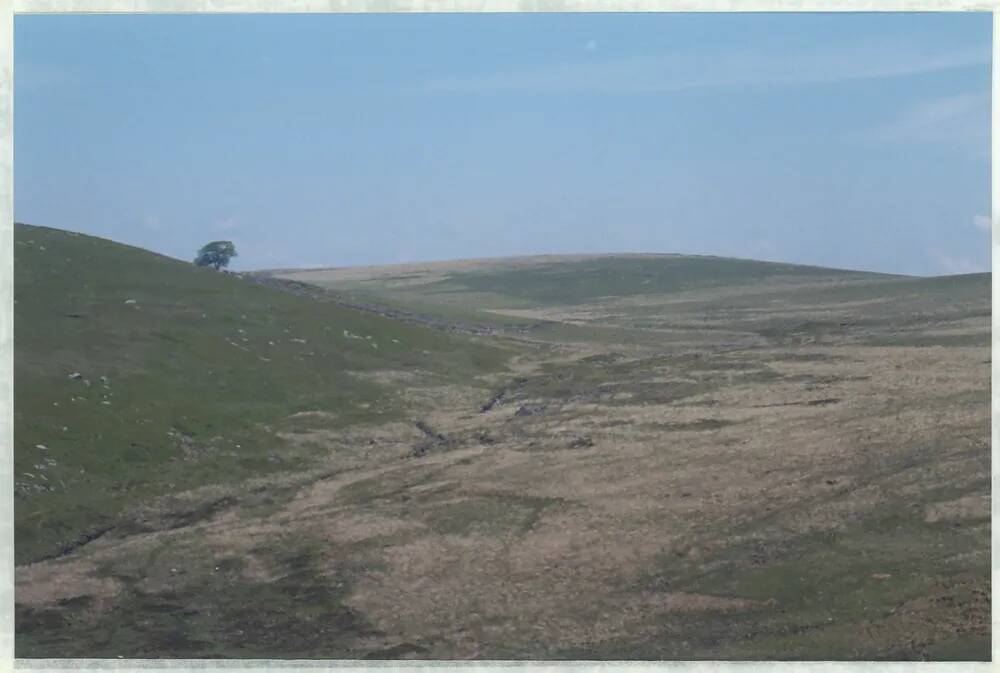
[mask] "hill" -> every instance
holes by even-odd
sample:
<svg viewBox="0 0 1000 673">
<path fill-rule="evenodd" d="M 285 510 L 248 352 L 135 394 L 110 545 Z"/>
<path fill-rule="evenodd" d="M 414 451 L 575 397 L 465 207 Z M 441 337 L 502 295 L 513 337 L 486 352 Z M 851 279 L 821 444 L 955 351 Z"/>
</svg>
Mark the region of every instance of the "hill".
<svg viewBox="0 0 1000 673">
<path fill-rule="evenodd" d="M 506 356 L 497 348 L 329 303 L 319 303 L 132 247 L 65 231 L 19 224 L 15 228 L 15 452 L 17 560 L 23 562 L 57 555 L 112 525 L 125 507 L 156 495 L 303 467 L 311 452 L 291 447 L 277 435 L 292 426 L 292 414 L 322 409 L 327 426 L 344 427 L 360 422 L 397 420 L 401 413 L 398 390 L 358 374 L 413 368 L 444 381 L 498 368 Z"/>
<path fill-rule="evenodd" d="M 988 315 L 983 299 L 989 297 L 989 273 L 925 278 L 719 257 L 635 254 L 631 255 L 576 255 L 470 260 L 375 267 L 262 271 L 257 275 L 312 284 L 332 291 L 343 298 L 458 323 L 528 331 L 539 340 L 701 346 L 713 343 L 775 345 L 837 331 L 854 340 L 887 345 L 916 338 L 927 344 L 951 342 L 944 336 L 917 335 L 907 325 L 922 329 L 921 316 L 932 312 L 939 321 L 946 304 L 949 317 Z M 969 343 L 986 343 L 984 333 L 955 337 Z"/>
<path fill-rule="evenodd" d="M 16 648 L 19 657 L 213 657 L 395 659 L 907 659 L 987 660 L 990 655 L 990 275 L 912 278 L 740 260 L 645 255 L 478 260 L 385 268 L 220 274 L 100 239 L 20 225 L 16 228 L 15 427 L 17 478 Z"/>
<path fill-rule="evenodd" d="M 279 277 L 360 292 L 379 292 L 418 297 L 428 302 L 448 304 L 459 294 L 469 303 L 488 308 L 536 308 L 545 306 L 581 304 L 607 298 L 684 292 L 699 289 L 715 289 L 768 282 L 792 286 L 807 283 L 891 277 L 885 275 L 808 266 L 708 256 L 633 254 L 629 255 L 574 255 L 489 259 L 336 269 L 281 270 L 266 273 Z"/>
</svg>

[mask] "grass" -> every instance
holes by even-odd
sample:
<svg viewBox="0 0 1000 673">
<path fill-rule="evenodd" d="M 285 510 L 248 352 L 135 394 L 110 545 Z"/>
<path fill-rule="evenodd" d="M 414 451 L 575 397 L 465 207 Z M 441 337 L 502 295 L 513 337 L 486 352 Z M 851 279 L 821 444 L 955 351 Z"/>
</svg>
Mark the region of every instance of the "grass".
<svg viewBox="0 0 1000 673">
<path fill-rule="evenodd" d="M 497 536 L 503 536 L 512 531 L 526 533 L 536 524 L 544 510 L 550 507 L 561 504 L 560 499 L 536 497 L 502 493 L 486 493 L 463 499 L 450 501 L 433 506 L 427 512 L 424 517 L 429 526 L 439 533 L 451 535 L 464 535 L 475 532 Z"/>
<path fill-rule="evenodd" d="M 82 533 L 108 524 L 127 506 L 162 493 L 300 467 L 311 459 L 307 450 L 292 447 L 275 436 L 289 414 L 319 409 L 333 413 L 336 427 L 389 420 L 401 413 L 396 391 L 348 373 L 418 368 L 443 381 L 466 380 L 470 375 L 502 369 L 508 353 L 478 341 L 388 319 L 325 302 L 319 303 L 124 245 L 60 230 L 17 224 L 15 230 L 15 512 L 16 556 L 19 563 L 56 554 Z"/>
<path fill-rule="evenodd" d="M 334 289 L 343 297 L 438 317 L 432 328 L 347 308 L 330 296 L 301 296 L 98 239 L 19 224 L 16 229 L 16 526 L 18 563 L 37 560 L 102 534 L 102 541 L 42 567 L 19 568 L 16 643 L 19 656 L 119 656 L 389 658 L 404 656 L 562 659 L 981 659 L 988 656 L 988 522 L 978 509 L 988 488 L 987 274 L 920 279 L 701 257 L 599 258 L 441 273 L 424 286 L 355 279 Z M 50 569 L 62 580 L 94 574 L 117 582 L 119 595 L 100 582 L 67 588 L 46 583 Z M 458 324 L 497 327 L 491 337 L 471 337 L 447 331 Z M 938 423 L 909 428 L 898 412 L 938 414 Z M 509 318 L 485 308 L 554 308 Z M 721 601 L 705 610 L 692 597 Z"/>
<path fill-rule="evenodd" d="M 564 260 L 526 266 L 500 264 L 448 272 L 446 278 L 414 285 L 399 285 L 396 278 L 381 277 L 362 280 L 330 280 L 314 273 L 303 274 L 301 278 L 338 291 L 356 299 L 462 322 L 483 324 L 499 327 L 521 327 L 545 321 L 494 313 L 489 309 L 518 309 L 576 305 L 601 300 L 653 295 L 680 295 L 699 291 L 716 292 L 719 288 L 760 284 L 781 288 L 796 287 L 804 283 L 861 282 L 896 278 L 892 276 L 797 265 L 703 256 L 657 255 L 644 257 L 603 256 L 580 260 Z M 570 325 L 546 325 L 545 329 L 568 331 L 570 340 L 579 340 L 588 332 Z M 595 327 L 595 333 L 585 338 L 607 338 L 607 328 Z M 299 278 L 293 270 L 279 273 L 282 277 Z M 554 340 L 567 335 L 553 333 L 542 337 Z"/>
<path fill-rule="evenodd" d="M 958 526 L 953 522 L 925 522 L 922 508 L 905 501 L 888 499 L 873 510 L 848 522 L 843 528 L 792 534 L 781 526 L 781 513 L 742 524 L 731 533 L 747 542 L 729 546 L 716 556 L 695 561 L 672 554 L 664 554 L 658 572 L 637 582 L 639 586 L 774 602 L 772 609 L 742 613 L 710 624 L 692 620 L 680 622 L 675 614 L 664 616 L 663 632 L 694 645 L 695 659 L 700 648 L 720 659 L 844 660 L 921 658 L 989 660 L 990 639 L 971 635 L 976 620 L 989 620 L 989 596 L 981 590 L 986 569 L 960 563 L 950 566 L 950 560 L 983 549 L 982 519 Z M 897 609 L 922 601 L 957 601 L 968 606 L 962 621 L 928 629 L 925 614 L 918 613 L 914 623 L 890 622 Z M 600 657 L 655 658 L 674 655 L 666 639 L 654 638 L 645 643 L 629 643 L 627 654 L 609 643 Z M 921 496 L 922 500 L 945 501 L 988 490 L 988 478 L 965 483 L 930 486 Z M 904 650 L 887 652 L 882 642 L 859 637 L 868 630 L 882 628 L 898 631 L 891 636 L 895 642 L 910 642 Z M 893 462 L 866 476 L 874 482 L 887 475 L 903 473 L 907 460 Z M 913 450 L 913 459 L 928 467 L 934 465 L 934 449 L 930 446 Z M 818 508 L 853 495 L 835 493 L 813 505 Z M 985 452 L 974 459 L 981 464 L 989 459 Z M 923 482 L 928 476 L 914 475 Z"/>
<path fill-rule="evenodd" d="M 241 556 L 220 556 L 200 550 L 178 549 L 167 543 L 136 558 L 120 559 L 102 566 L 98 575 L 117 579 L 124 586 L 113 613 L 102 620 L 87 619 L 85 610 L 70 618 L 65 610 L 18 607 L 18 653 L 41 649 L 66 657 L 89 658 L 113 658 L 123 654 L 137 658 L 177 657 L 196 658 L 360 658 L 366 653 L 352 650 L 347 643 L 353 638 L 380 633 L 344 602 L 361 556 L 359 550 L 343 549 L 333 577 L 327 572 L 321 575 L 321 545 L 316 541 L 296 535 L 251 553 L 265 557 L 277 576 L 273 580 L 249 581 L 241 573 L 246 561 Z M 184 582 L 183 594 L 171 589 L 171 579 L 157 579 L 151 587 L 148 572 L 153 567 L 171 567 Z"/>
<path fill-rule="evenodd" d="M 989 340 L 985 335 L 946 336 L 903 331 L 909 326 L 929 329 L 928 314 L 938 323 L 980 317 L 990 294 L 989 273 L 921 278 L 715 257 L 665 255 L 642 257 L 605 256 L 524 266 L 493 264 L 447 272 L 445 278 L 426 283 L 400 286 L 393 278 L 336 281 L 311 273 L 309 280 L 363 301 L 461 323 L 486 325 L 502 330 L 527 329 L 531 339 L 556 343 L 588 343 L 654 347 L 668 341 L 699 343 L 761 339 L 778 346 L 840 339 L 846 335 L 865 345 L 980 345 Z M 546 315 L 545 310 L 597 304 L 613 317 L 596 316 L 585 324 L 568 323 Z M 534 317 L 507 315 L 493 311 L 530 308 L 540 312 Z M 633 298 L 644 298 L 640 306 L 628 303 Z"/>
<path fill-rule="evenodd" d="M 831 277 L 863 277 L 875 275 L 805 266 L 713 257 L 683 256 L 658 256 L 649 258 L 605 257 L 580 261 L 557 262 L 526 268 L 457 273 L 448 279 L 420 286 L 421 292 L 432 295 L 450 292 L 490 293 L 512 299 L 519 304 L 542 305 L 569 305 L 583 303 L 606 297 L 619 297 L 680 292 L 696 288 L 710 288 L 782 278 L 793 278 L 797 281 Z"/>
</svg>

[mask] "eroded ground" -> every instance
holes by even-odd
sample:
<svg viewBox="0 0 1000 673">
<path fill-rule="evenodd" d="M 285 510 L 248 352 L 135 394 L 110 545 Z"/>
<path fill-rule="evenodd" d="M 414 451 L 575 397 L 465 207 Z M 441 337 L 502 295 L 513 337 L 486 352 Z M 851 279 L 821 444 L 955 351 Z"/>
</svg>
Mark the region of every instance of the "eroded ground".
<svg viewBox="0 0 1000 673">
<path fill-rule="evenodd" d="M 407 420 L 337 428 L 332 409 L 303 409 L 283 440 L 318 451 L 324 458 L 307 471 L 178 494 L 130 511 L 115 529 L 61 558 L 17 567 L 18 645 L 38 656 L 599 659 L 988 659 L 990 639 L 989 530 L 989 297 L 931 302 L 925 290 L 884 299 L 843 294 L 817 302 L 814 289 L 792 298 L 733 291 L 725 298 L 598 301 L 532 309 L 531 319 L 625 330 L 627 338 L 582 339 L 510 334 L 496 337 L 519 350 L 506 373 L 469 379 L 468 384 L 430 385 L 418 370 L 364 373 L 399 387 L 406 400 Z"/>
</svg>

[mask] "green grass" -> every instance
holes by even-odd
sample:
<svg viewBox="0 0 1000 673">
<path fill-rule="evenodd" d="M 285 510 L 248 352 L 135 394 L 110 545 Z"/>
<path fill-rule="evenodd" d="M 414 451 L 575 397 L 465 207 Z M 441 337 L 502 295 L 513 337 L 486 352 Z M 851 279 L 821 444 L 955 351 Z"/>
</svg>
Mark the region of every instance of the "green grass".
<svg viewBox="0 0 1000 673">
<path fill-rule="evenodd" d="M 542 323 L 541 328 L 532 331 L 533 336 L 547 340 L 566 338 L 572 341 L 618 339 L 643 341 L 643 336 L 629 332 L 585 328 L 493 313 L 490 309 L 524 309 L 574 305 L 646 295 L 684 296 L 691 293 L 706 292 L 717 298 L 722 288 L 740 288 L 760 284 L 772 290 L 793 288 L 810 283 L 872 282 L 900 277 L 798 265 L 705 256 L 659 255 L 640 257 L 606 256 L 550 262 L 533 266 L 501 265 L 481 269 L 449 272 L 446 279 L 414 285 L 400 285 L 395 277 L 360 280 L 318 280 L 312 275 L 301 277 L 359 300 L 407 310 L 448 320 L 510 328 Z M 284 271 L 278 276 L 296 279 L 295 271 Z"/>
<path fill-rule="evenodd" d="M 532 529 L 547 508 L 563 504 L 560 499 L 502 493 L 484 493 L 468 498 L 452 500 L 429 508 L 423 517 L 430 527 L 437 532 L 448 535 L 464 535 L 473 532 L 486 533 L 495 536 L 502 536 L 514 532 L 526 533 Z"/>
<path fill-rule="evenodd" d="M 308 467 L 329 449 L 307 441 L 283 442 L 276 432 L 303 433 L 406 418 L 400 391 L 351 372 L 419 371 L 419 386 L 469 382 L 476 374 L 502 371 L 515 339 L 477 339 L 298 296 L 119 244 L 51 229 L 15 226 L 15 521 L 18 564 L 57 554 L 69 543 L 106 530 L 112 536 L 188 524 L 230 506 L 242 520 L 271 515 L 317 478 L 315 472 L 167 505 L 145 518 L 126 515 L 157 496 Z M 354 299 L 436 316 L 443 322 L 530 329 L 532 340 L 605 344 L 603 352 L 573 361 L 541 358 L 537 349 L 538 369 L 481 392 L 484 403 L 503 389 L 503 405 L 541 405 L 544 417 L 501 420 L 494 430 L 531 438 L 535 427 L 574 419 L 566 403 L 686 405 L 725 387 L 763 382 L 817 387 L 848 379 L 826 372 L 787 372 L 770 362 L 847 359 L 842 355 L 771 348 L 816 343 L 919 345 L 986 344 L 981 333 L 934 335 L 935 331 L 985 314 L 989 274 L 918 279 L 707 257 L 664 256 L 567 261 L 536 267 L 455 273 L 447 281 L 395 288 L 385 279 L 333 288 Z M 412 460 L 340 486 L 327 505 L 412 519 L 412 529 L 343 544 L 310 538 L 315 530 L 258 542 L 244 552 L 205 550 L 195 536 L 175 537 L 155 548 L 102 560 L 96 573 L 122 583 L 115 609 L 94 619 L 83 595 L 52 606 L 17 605 L 17 654 L 74 656 L 363 657 L 425 652 L 426 641 L 396 643 L 346 600 L 359 577 L 382 570 L 386 554 L 425 533 L 512 538 L 530 531 L 543 514 L 568 505 L 559 499 L 502 492 L 480 492 L 433 461 Z M 545 658 L 841 658 L 894 657 L 983 658 L 989 641 L 955 631 L 897 652 L 863 648 L 854 634 L 886 618 L 885 609 L 920 596 L 965 601 L 980 611 L 986 570 L 981 561 L 955 561 L 980 550 L 983 521 L 926 523 L 920 508 L 889 501 L 872 512 L 846 519 L 840 530 L 786 531 L 782 510 L 716 525 L 711 534 L 735 541 L 693 556 L 671 548 L 636 577 L 621 577 L 622 589 L 700 593 L 776 603 L 729 615 L 653 613 L 644 633 L 566 650 L 558 642 L 483 645 L 482 657 L 524 657 L 525 647 Z M 501 316 L 483 309 L 570 305 L 598 301 L 614 316 L 604 323 L 584 325 Z M 876 449 L 862 476 L 872 483 L 939 460 L 940 445 L 912 446 L 900 461 L 883 463 Z M 735 423 L 704 400 L 704 417 L 644 424 L 655 442 L 674 432 L 714 432 Z M 958 486 L 924 487 L 920 501 L 945 501 L 989 488 L 979 476 Z M 445 449 L 480 446 L 474 430 L 434 426 L 449 437 Z M 344 446 L 322 472 L 333 476 L 367 447 Z M 820 511 L 852 493 L 832 489 L 800 504 Z M 986 390 L 937 401 L 980 406 L 989 401 Z M 253 559 L 274 572 L 265 582 L 239 571 Z M 677 458 L 715 469 L 708 459 L 677 447 Z M 570 436 L 525 447 L 567 449 Z M 644 294 L 666 299 L 637 305 L 619 300 Z M 711 347 L 745 337 L 742 348 L 730 351 Z M 988 474 L 983 453 L 971 474 Z M 488 452 L 455 462 L 463 465 L 490 458 Z M 329 413 L 288 417 L 312 409 Z"/>
<path fill-rule="evenodd" d="M 500 265 L 448 273 L 445 279 L 417 285 L 399 285 L 394 278 L 316 282 L 359 300 L 461 323 L 487 325 L 501 329 L 526 328 L 532 339 L 550 342 L 585 342 L 656 347 L 668 340 L 708 343 L 763 338 L 779 346 L 810 340 L 851 337 L 855 342 L 876 345 L 980 345 L 989 340 L 985 334 L 953 337 L 898 332 L 911 326 L 929 329 L 928 314 L 940 325 L 982 315 L 991 290 L 989 273 L 923 278 L 704 256 L 663 255 L 643 257 L 602 256 L 581 260 L 556 261 L 532 266 Z M 492 310 L 564 307 L 598 303 L 610 313 L 585 324 L 501 315 Z M 641 295 L 651 299 L 634 306 L 628 300 Z"/>
<path fill-rule="evenodd" d="M 816 267 L 725 258 L 693 256 L 659 256 L 650 258 L 604 257 L 589 260 L 558 262 L 526 268 L 457 273 L 449 279 L 421 286 L 421 291 L 428 294 L 451 292 L 493 293 L 534 305 L 570 305 L 588 302 L 605 297 L 620 297 L 681 292 L 697 288 L 712 288 L 777 279 L 813 280 L 831 277 L 879 277 L 874 274 L 834 270 Z"/>
<path fill-rule="evenodd" d="M 468 381 L 471 374 L 502 369 L 508 352 L 472 339 L 395 321 L 327 302 L 316 302 L 125 245 L 59 230 L 19 224 L 15 228 L 15 525 L 17 561 L 24 562 L 57 553 L 82 533 L 111 524 L 122 509 L 151 496 L 200 485 L 229 482 L 271 471 L 297 467 L 311 459 L 306 451 L 285 446 L 274 435 L 289 414 L 310 409 L 333 412 L 335 426 L 392 419 L 401 413 L 398 391 L 353 377 L 349 372 L 416 368 L 444 381 Z"/>
<path fill-rule="evenodd" d="M 86 609 L 71 612 L 58 607 L 44 608 L 17 607 L 17 649 L 20 656 L 39 650 L 76 658 L 112 658 L 123 655 L 139 658 L 177 657 L 192 658 L 360 658 L 367 652 L 352 650 L 347 644 L 359 636 L 381 635 L 377 629 L 345 602 L 355 576 L 362 570 L 360 563 L 372 564 L 364 549 L 342 547 L 333 578 L 324 566 L 325 547 L 315 539 L 290 536 L 249 552 L 265 560 L 276 576 L 271 581 L 250 581 L 241 572 L 247 561 L 241 556 L 218 556 L 196 547 L 177 548 L 174 543 L 164 543 L 149 552 L 100 564 L 97 576 L 115 578 L 123 587 L 114 611 L 99 619 L 89 618 Z M 183 594 L 171 589 L 174 579 L 185 582 Z M 153 568 L 177 575 L 154 576 Z M 81 597 L 79 607 L 85 608 L 90 597 Z"/>
</svg>

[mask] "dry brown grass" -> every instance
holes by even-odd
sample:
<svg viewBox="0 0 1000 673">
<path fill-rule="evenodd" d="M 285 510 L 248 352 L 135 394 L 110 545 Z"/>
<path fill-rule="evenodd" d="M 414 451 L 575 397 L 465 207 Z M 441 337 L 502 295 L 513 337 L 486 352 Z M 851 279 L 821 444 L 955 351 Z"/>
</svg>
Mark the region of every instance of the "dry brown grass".
<svg viewBox="0 0 1000 673">
<path fill-rule="evenodd" d="M 735 353 L 749 367 L 726 369 L 666 358 L 647 347 L 587 343 L 530 349 L 512 364 L 512 375 L 536 379 L 591 367 L 584 358 L 624 353 L 617 363 L 641 363 L 635 374 L 610 373 L 600 382 L 619 387 L 605 400 L 536 397 L 511 401 L 483 414 L 481 385 L 429 385 L 411 372 L 383 372 L 379 380 L 399 384 L 410 414 L 449 438 L 418 458 L 407 453 L 424 436 L 410 421 L 285 434 L 286 439 L 326 447 L 326 457 L 310 472 L 235 489 L 208 489 L 156 504 L 140 518 L 156 527 L 158 511 L 229 495 L 236 503 L 189 527 L 99 539 L 69 558 L 18 568 L 18 601 L 35 607 L 86 594 L 103 598 L 96 610 L 113 611 L 119 584 L 97 570 L 168 544 L 177 559 L 195 553 L 244 558 L 242 578 L 259 584 L 278 581 L 280 566 L 261 549 L 291 537 L 316 543 L 320 576 L 338 582 L 346 562 L 363 559 L 344 601 L 385 636 L 357 635 L 358 648 L 418 643 L 431 658 L 606 656 L 778 656 L 789 646 L 864 658 L 878 654 L 933 657 L 934 647 L 952 637 L 988 638 L 988 460 L 989 418 L 987 350 L 980 347 L 869 347 L 844 341 L 795 348 L 777 347 Z M 288 496 L 263 513 L 246 515 L 247 492 L 284 489 Z M 665 402 L 633 384 L 640 379 L 652 386 L 701 385 L 704 391 Z M 152 567 L 140 586 L 183 593 L 185 577 Z M 828 594 L 807 583 L 803 601 L 776 577 L 788 572 L 788 582 L 816 572 L 832 585 Z M 866 582 L 876 583 L 862 610 L 837 602 Z M 965 334 L 985 329 L 981 318 L 936 331 Z M 516 416 L 520 404 L 547 404 L 539 416 Z M 325 409 L 296 415 L 296 422 L 324 421 Z M 884 557 L 871 550 L 879 539 L 895 551 Z M 871 566 L 858 565 L 861 554 L 871 554 Z"/>
</svg>

